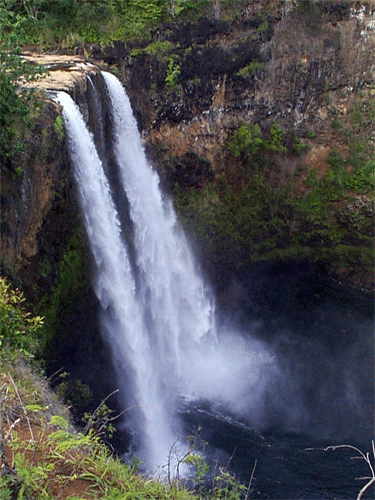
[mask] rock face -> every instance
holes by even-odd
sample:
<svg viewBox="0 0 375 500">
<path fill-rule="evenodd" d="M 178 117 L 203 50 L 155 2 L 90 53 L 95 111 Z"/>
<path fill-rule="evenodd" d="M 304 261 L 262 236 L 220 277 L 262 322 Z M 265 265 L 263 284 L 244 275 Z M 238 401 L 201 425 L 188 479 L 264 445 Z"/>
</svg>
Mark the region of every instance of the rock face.
<svg viewBox="0 0 375 500">
<path fill-rule="evenodd" d="M 2 210 L 1 243 L 2 264 L 11 269 L 23 280 L 27 290 L 31 293 L 31 284 L 45 275 L 51 274 L 51 263 L 58 263 L 61 258 L 65 232 L 69 232 L 73 220 L 79 219 L 70 169 L 70 164 L 60 107 L 52 100 L 41 94 L 40 98 L 43 105 L 34 120 L 34 129 L 25 146 L 24 154 L 19 158 L 19 175 L 10 175 L 3 171 L 1 178 L 1 206 Z M 37 93 L 48 91 L 67 91 L 79 102 L 87 103 L 87 74 L 95 75 L 99 69 L 92 64 L 85 64 L 82 58 L 78 57 L 34 54 L 25 54 L 24 58 L 31 62 L 45 65 L 49 70 L 49 74 L 29 85 L 34 87 Z"/>
<path fill-rule="evenodd" d="M 291 2 L 253 2 L 243 11 L 242 16 L 231 23 L 202 19 L 196 26 L 188 25 L 177 28 L 166 27 L 164 31 L 157 31 L 152 41 L 157 52 L 129 50 L 120 45 L 109 53 L 99 54 L 108 62 L 121 64 L 124 74 L 124 81 L 146 139 L 152 143 L 160 141 L 177 156 L 192 151 L 207 158 L 216 170 L 223 167 L 222 146 L 241 120 L 248 122 L 272 123 L 277 119 L 282 127 L 303 134 L 312 129 L 319 138 L 319 142 L 330 144 L 330 114 L 335 107 L 342 116 L 347 112 L 353 94 L 361 89 L 372 88 L 375 76 L 375 8 L 372 2 L 335 1 L 331 2 L 305 2 L 306 6 L 293 10 Z M 179 67 L 175 85 L 165 89 L 170 59 Z M 156 46 L 162 39 L 174 44 L 170 52 L 161 53 L 163 45 Z"/>
<path fill-rule="evenodd" d="M 77 412 L 93 410 L 101 400 L 115 389 L 112 378 L 111 356 L 99 333 L 98 320 L 98 301 L 90 285 L 89 256 L 80 215 L 60 106 L 44 95 L 43 91 L 64 91 L 70 93 L 88 120 L 92 91 L 87 78 L 97 79 L 99 68 L 79 57 L 52 55 L 25 54 L 25 58 L 36 63 L 45 65 L 50 71 L 46 77 L 32 83 L 43 104 L 34 121 L 34 128 L 19 163 L 18 175 L 2 172 L 1 179 L 1 272 L 20 283 L 28 299 L 45 318 L 41 342 L 41 351 L 48 375 L 64 370 L 70 376 L 65 382 L 66 390 L 62 395 L 69 401 L 69 391 L 75 395 L 74 405 Z M 82 386 L 82 382 L 89 385 L 95 394 L 93 403 L 87 386 Z M 55 385 L 58 378 L 50 382 Z"/>
<path fill-rule="evenodd" d="M 93 61 L 115 66 L 127 90 L 149 154 L 167 189 L 174 190 L 176 206 L 185 225 L 199 244 L 205 268 L 219 289 L 240 268 L 249 263 L 302 260 L 324 262 L 327 271 L 359 288 L 372 289 L 374 194 L 368 187 L 366 173 L 374 163 L 375 77 L 375 7 L 372 1 L 331 0 L 327 1 L 300 0 L 298 9 L 285 0 L 253 0 L 234 20 L 204 18 L 195 24 L 164 26 L 156 31 L 148 42 L 130 46 L 118 41 L 105 48 L 87 47 Z M 22 279 L 25 291 L 46 313 L 44 356 L 52 374 L 63 366 L 73 379 L 89 383 L 100 399 L 116 388 L 108 377 L 110 356 L 99 335 L 97 298 L 88 284 L 87 255 L 59 106 L 46 99 L 20 164 L 20 175 L 15 178 L 5 174 L 1 175 L 1 265 L 4 271 Z M 91 95 L 87 74 L 98 81 L 98 66 L 76 56 L 41 56 L 25 54 L 27 58 L 50 68 L 50 75 L 34 85 L 41 90 L 64 90 L 72 95 L 88 120 Z M 238 156 L 227 146 L 243 123 L 249 150 L 240 145 Z M 228 291 L 236 304 L 244 296 L 241 290 Z"/>
<path fill-rule="evenodd" d="M 201 19 L 196 25 L 167 26 L 155 32 L 148 45 L 130 48 L 119 42 L 103 51 L 93 49 L 93 55 L 121 68 L 124 83 L 130 97 L 150 155 L 166 184 L 172 189 L 174 185 L 199 189 L 206 185 L 213 185 L 233 172 L 241 161 L 228 152 L 228 141 L 242 123 L 249 125 L 258 124 L 264 137 L 269 136 L 273 124 L 277 123 L 285 135 L 283 144 L 290 154 L 264 152 L 276 166 L 269 176 L 274 185 L 286 183 L 294 176 L 293 187 L 302 197 L 309 194 L 310 188 L 305 182 L 312 170 L 320 178 L 329 174 L 327 164 L 333 153 L 340 152 L 346 160 L 353 155 L 348 145 L 352 136 L 359 143 L 366 143 L 367 157 L 374 152 L 373 109 L 375 74 L 375 5 L 369 1 L 301 1 L 297 7 L 291 2 L 271 0 L 250 2 L 239 17 L 230 22 L 218 19 Z M 327 218 L 351 219 L 353 203 L 362 204 L 367 229 L 360 229 L 368 238 L 372 238 L 371 221 L 374 216 L 372 191 L 366 189 L 351 200 L 344 195 Z M 370 289 L 373 280 L 371 266 L 351 273 L 344 259 L 333 267 L 336 274 L 360 286 Z M 301 221 L 289 228 L 292 233 L 304 231 L 307 223 Z M 354 240 L 349 235 L 344 245 L 350 245 Z"/>
</svg>

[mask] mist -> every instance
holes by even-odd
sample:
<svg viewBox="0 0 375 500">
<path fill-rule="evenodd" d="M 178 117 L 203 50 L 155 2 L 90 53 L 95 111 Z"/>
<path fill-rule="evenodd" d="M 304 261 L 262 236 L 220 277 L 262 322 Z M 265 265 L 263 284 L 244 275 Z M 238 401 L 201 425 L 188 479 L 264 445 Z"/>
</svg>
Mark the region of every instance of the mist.
<svg viewBox="0 0 375 500">
<path fill-rule="evenodd" d="M 201 396 L 226 406 L 229 412 L 259 431 L 271 428 L 308 435 L 318 439 L 330 439 L 334 442 L 369 443 L 374 437 L 374 320 L 372 302 L 368 295 L 349 293 L 339 285 L 328 284 L 320 279 L 311 280 L 309 273 L 298 269 L 276 269 L 261 277 L 256 270 L 244 278 L 239 300 L 220 315 L 219 344 L 215 355 L 202 357 L 202 372 L 193 376 L 196 393 L 201 384 Z"/>
</svg>

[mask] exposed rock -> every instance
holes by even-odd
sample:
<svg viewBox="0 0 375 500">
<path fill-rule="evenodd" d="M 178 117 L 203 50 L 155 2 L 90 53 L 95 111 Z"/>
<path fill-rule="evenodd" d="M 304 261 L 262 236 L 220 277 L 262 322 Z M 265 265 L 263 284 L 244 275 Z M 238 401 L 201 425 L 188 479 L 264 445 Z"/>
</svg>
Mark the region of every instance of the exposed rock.
<svg viewBox="0 0 375 500">
<path fill-rule="evenodd" d="M 14 178 L 3 173 L 1 179 L 1 190 L 2 214 L 6 223 L 6 227 L 2 229 L 2 257 L 9 265 L 14 266 L 17 271 L 38 251 L 38 235 L 55 198 L 61 187 L 61 172 L 67 168 L 66 158 L 64 159 L 63 146 L 53 126 L 55 120 L 59 113 L 58 106 L 51 102 L 47 102 L 38 118 L 34 134 L 34 140 L 28 147 L 27 158 L 18 177 Z"/>
<path fill-rule="evenodd" d="M 48 74 L 41 76 L 38 80 L 28 83 L 27 86 L 33 87 L 38 89 L 58 91 L 64 91 L 73 95 L 86 91 L 87 81 L 86 76 L 94 74 L 98 72 L 99 68 L 92 63 L 79 56 L 61 55 L 27 52 L 22 53 L 22 59 L 36 65 L 40 65 L 48 70 Z"/>
<path fill-rule="evenodd" d="M 61 115 L 61 107 L 43 94 L 39 95 L 44 105 L 35 120 L 34 128 L 18 161 L 18 176 L 4 172 L 1 176 L 1 206 L 2 210 L 1 243 L 1 256 L 3 264 L 12 269 L 23 279 L 27 290 L 31 293 L 32 284 L 41 279 L 40 272 L 43 261 L 51 269 L 51 262 L 59 262 L 64 241 L 64 236 L 71 228 L 72 221 L 77 220 L 78 214 L 70 167 L 70 162 L 62 123 L 58 126 L 56 119 Z M 73 56 L 24 53 L 24 59 L 47 68 L 49 73 L 27 84 L 37 91 L 66 91 L 82 104 L 83 112 L 87 107 L 87 75 L 94 77 L 100 69 L 92 63 L 86 63 L 81 57 Z"/>
<path fill-rule="evenodd" d="M 252 2 L 231 22 L 203 19 L 196 25 L 168 26 L 155 32 L 152 43 L 167 39 L 176 45 L 168 52 L 155 54 L 147 50 L 132 52 L 132 48 L 119 43 L 108 58 L 106 51 L 96 51 L 95 56 L 120 67 L 123 73 L 123 78 L 152 160 L 169 186 L 176 182 L 184 186 L 205 186 L 204 179 L 197 182 L 195 169 L 186 167 L 186 156 L 204 159 L 209 164 L 208 175 L 225 175 L 236 167 L 236 161 L 228 152 L 227 141 L 241 123 L 258 124 L 265 135 L 275 121 L 286 133 L 286 146 L 292 150 L 296 139 L 302 153 L 275 158 L 274 183 L 286 182 L 287 175 L 298 175 L 297 188 L 304 192 L 308 175 L 313 169 L 322 177 L 327 169 L 327 159 L 332 150 L 345 151 L 347 139 L 336 131 L 332 124 L 349 123 L 356 108 L 368 107 L 375 83 L 375 4 L 370 1 L 335 0 L 331 2 L 321 1 L 300 1 L 298 9 L 290 2 L 269 0 Z M 334 272 L 360 287 L 371 288 L 374 275 L 369 267 L 351 277 L 345 266 Z M 178 76 L 173 87 L 166 89 L 166 79 L 171 68 L 177 68 Z M 363 139 L 371 134 L 373 123 L 361 123 Z M 353 221 L 344 204 L 337 209 Z M 368 204 L 372 206 L 372 192 L 364 195 Z M 296 224 L 290 231 L 302 230 Z M 371 238 L 371 230 L 365 237 Z"/>
<path fill-rule="evenodd" d="M 264 127 L 276 120 L 284 128 L 302 135 L 311 129 L 319 137 L 309 143 L 320 150 L 322 142 L 332 145 L 329 130 L 333 108 L 345 115 L 353 95 L 360 89 L 371 88 L 375 80 L 375 56 L 374 5 L 364 2 L 359 8 L 356 2 L 337 2 L 329 8 L 323 2 L 310 7 L 313 11 L 277 11 L 273 18 L 267 15 L 267 30 L 259 32 L 260 19 L 258 4 L 246 9 L 240 22 L 234 23 L 221 38 L 215 38 L 216 33 L 194 41 L 188 51 L 176 48 L 181 68 L 179 89 L 167 95 L 157 92 L 154 106 L 150 106 L 150 88 L 162 70 L 151 56 L 124 66 L 124 78 L 146 139 L 152 142 L 160 141 L 177 156 L 192 151 L 208 159 L 217 171 L 225 167 L 222 149 L 228 138 L 241 120 L 249 123 L 258 122 Z M 248 64 L 249 70 L 247 75 L 238 74 Z M 138 73 L 148 73 L 148 78 L 138 79 Z"/>
</svg>

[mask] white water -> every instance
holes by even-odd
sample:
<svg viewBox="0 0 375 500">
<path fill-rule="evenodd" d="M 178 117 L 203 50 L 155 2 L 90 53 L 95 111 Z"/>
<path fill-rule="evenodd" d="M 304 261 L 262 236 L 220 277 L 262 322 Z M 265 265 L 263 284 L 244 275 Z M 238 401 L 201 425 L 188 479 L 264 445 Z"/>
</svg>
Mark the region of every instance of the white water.
<svg viewBox="0 0 375 500">
<path fill-rule="evenodd" d="M 79 189 L 86 227 L 96 264 L 97 276 L 95 288 L 97 295 L 106 314 L 104 321 L 116 359 L 132 363 L 133 385 L 135 399 L 145 416 L 145 441 L 148 448 L 147 454 L 151 465 L 155 465 L 152 446 L 149 442 L 150 427 L 157 430 L 161 439 L 170 445 L 172 438 L 168 437 L 169 427 L 161 428 L 157 425 L 160 419 L 167 423 L 157 394 L 152 390 L 154 378 L 149 338 L 145 333 L 142 311 L 136 298 L 135 283 L 132 275 L 128 257 L 121 235 L 118 215 L 112 200 L 108 182 L 104 174 L 101 162 L 98 156 L 92 136 L 89 132 L 77 106 L 67 94 L 59 92 L 58 101 L 63 107 L 63 111 L 70 142 L 70 149 L 75 171 L 75 175 Z"/>
<path fill-rule="evenodd" d="M 224 336 L 216 331 L 214 301 L 199 272 L 182 230 L 178 223 L 171 202 L 163 197 L 157 175 L 148 164 L 128 99 L 120 82 L 111 74 L 103 73 L 112 105 L 115 134 L 115 151 L 124 191 L 129 203 L 131 219 L 134 225 L 134 239 L 136 271 L 132 273 L 126 246 L 122 237 L 118 214 L 93 140 L 76 105 L 67 94 L 59 93 L 58 100 L 63 107 L 77 183 L 79 189 L 86 227 L 96 264 L 96 292 L 103 308 L 103 330 L 112 347 L 120 387 L 123 392 L 129 391 L 129 380 L 137 409 L 129 412 L 131 425 L 139 442 L 137 454 L 151 472 L 168 463 L 170 450 L 176 440 L 183 441 L 183 430 L 177 415 L 179 398 L 205 398 L 226 403 L 233 411 L 244 412 L 252 411 L 255 419 L 261 418 L 263 389 L 272 373 L 273 360 L 258 342 L 244 341 L 239 334 L 225 332 Z"/>
<path fill-rule="evenodd" d="M 103 73 L 111 101 L 115 133 L 115 143 L 114 147 L 124 191 L 129 202 L 131 219 L 134 225 L 134 243 L 136 252 L 137 282 L 137 298 L 142 309 L 151 349 L 147 362 L 152 368 L 152 379 L 142 381 L 148 393 L 148 400 L 155 399 L 161 418 L 146 419 L 145 425 L 149 430 L 148 434 L 157 441 L 153 447 L 157 450 L 156 463 L 160 460 L 161 450 L 168 451 L 175 438 L 166 443 L 159 439 L 162 434 L 162 430 L 172 426 L 169 419 L 175 420 L 176 399 L 183 389 L 187 374 L 192 369 L 191 362 L 192 351 L 213 349 L 216 342 L 216 334 L 214 322 L 214 303 L 209 292 L 196 268 L 193 256 L 177 220 L 171 202 L 164 198 L 159 187 L 159 178 L 148 164 L 140 138 L 128 97 L 118 79 L 109 73 Z M 140 351 L 137 357 L 144 357 L 145 353 Z M 151 412 L 156 415 L 154 407 Z"/>
</svg>

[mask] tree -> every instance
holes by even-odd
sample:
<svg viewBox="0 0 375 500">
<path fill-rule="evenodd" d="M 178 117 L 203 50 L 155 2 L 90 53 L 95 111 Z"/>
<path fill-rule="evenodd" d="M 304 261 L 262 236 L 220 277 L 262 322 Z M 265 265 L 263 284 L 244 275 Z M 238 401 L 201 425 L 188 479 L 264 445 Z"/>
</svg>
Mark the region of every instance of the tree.
<svg viewBox="0 0 375 500">
<path fill-rule="evenodd" d="M 20 132 L 29 125 L 28 119 L 30 114 L 33 95 L 33 91 L 23 87 L 23 83 L 34 79 L 46 70 L 43 68 L 34 66 L 21 60 L 19 48 L 10 48 L 4 43 L 0 45 L 0 170 L 8 170 L 14 173 L 16 166 L 12 164 L 12 160 L 15 154 L 23 148 L 22 144 Z"/>
</svg>

